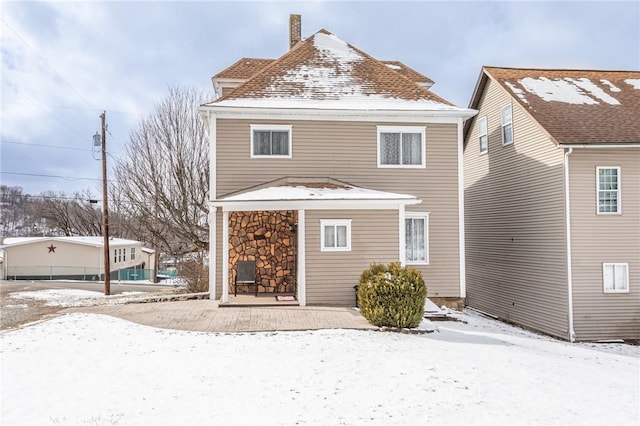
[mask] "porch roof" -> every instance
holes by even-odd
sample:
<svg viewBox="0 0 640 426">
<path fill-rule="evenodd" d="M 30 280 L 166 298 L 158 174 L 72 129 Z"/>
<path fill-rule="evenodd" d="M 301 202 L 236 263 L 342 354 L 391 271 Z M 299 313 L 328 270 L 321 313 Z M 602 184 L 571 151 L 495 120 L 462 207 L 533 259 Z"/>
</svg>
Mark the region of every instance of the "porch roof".
<svg viewBox="0 0 640 426">
<path fill-rule="evenodd" d="M 401 205 L 416 204 L 422 202 L 413 195 L 403 194 L 376 190 L 357 186 L 331 178 L 285 177 L 279 179 L 231 193 L 211 202 L 213 207 L 221 207 L 225 210 L 250 210 L 295 209 L 395 209 Z"/>
</svg>

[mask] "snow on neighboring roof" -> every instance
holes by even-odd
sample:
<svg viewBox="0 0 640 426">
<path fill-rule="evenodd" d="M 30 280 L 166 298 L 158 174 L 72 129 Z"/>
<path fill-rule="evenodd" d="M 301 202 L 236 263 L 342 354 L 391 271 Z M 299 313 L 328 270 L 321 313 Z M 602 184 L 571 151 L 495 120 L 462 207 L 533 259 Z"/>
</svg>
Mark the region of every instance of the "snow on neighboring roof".
<svg viewBox="0 0 640 426">
<path fill-rule="evenodd" d="M 2 245 L 5 246 L 11 246 L 29 244 L 45 241 L 55 241 L 94 246 L 99 247 L 103 247 L 103 237 L 99 236 L 72 236 L 68 237 L 13 237 L 5 238 Z M 117 238 L 113 238 L 109 240 L 109 246 L 119 246 L 140 244 L 139 241 Z"/>
<path fill-rule="evenodd" d="M 600 87 L 587 78 L 581 78 L 575 79 L 567 77 L 560 79 L 551 79 L 544 77 L 534 78 L 526 77 L 518 81 L 527 92 L 538 96 L 546 101 L 552 101 L 563 102 L 573 104 L 598 104 L 601 100 L 611 105 L 620 105 L 619 101 L 608 94 Z M 516 93 L 512 84 L 505 82 Z M 526 100 L 526 96 L 520 99 Z"/>
<path fill-rule="evenodd" d="M 209 106 L 234 107 L 334 109 L 441 111 L 469 111 L 465 109 L 457 107 L 416 83 L 431 81 L 418 73 L 393 69 L 344 41 L 329 31 L 321 30 L 297 45 L 280 58 L 261 69 L 247 81 L 223 97 L 205 105 Z M 400 63 L 393 62 L 393 67 L 400 67 Z"/>
<path fill-rule="evenodd" d="M 633 86 L 634 89 L 640 90 L 640 78 L 636 79 L 625 79 L 624 82 L 632 86 Z"/>
<path fill-rule="evenodd" d="M 498 84 L 551 136 L 553 142 L 557 144 L 583 145 L 606 144 L 618 146 L 623 145 L 635 145 L 640 143 L 640 91 L 634 89 L 640 89 L 640 71 L 542 69 L 520 68 L 483 67 L 469 107 L 478 108 L 489 81 Z M 465 135 L 468 137 L 471 121 L 465 123 Z"/>
<path fill-rule="evenodd" d="M 359 187 L 330 178 L 313 179 L 303 178 L 284 178 L 260 186 L 255 188 L 236 192 L 223 197 L 218 201 L 266 201 L 321 200 L 415 200 L 416 196 L 388 192 Z"/>
</svg>

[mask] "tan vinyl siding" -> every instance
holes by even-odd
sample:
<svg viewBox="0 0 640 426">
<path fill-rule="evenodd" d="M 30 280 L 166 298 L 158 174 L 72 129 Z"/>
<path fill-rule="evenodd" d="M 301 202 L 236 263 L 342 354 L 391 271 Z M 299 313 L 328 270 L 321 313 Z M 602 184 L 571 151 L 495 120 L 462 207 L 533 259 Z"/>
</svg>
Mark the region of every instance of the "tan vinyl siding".
<svg viewBox="0 0 640 426">
<path fill-rule="evenodd" d="M 522 325 L 564 338 L 568 337 L 565 233 L 564 224 L 563 152 L 555 146 L 522 109 L 496 84 L 489 80 L 478 106 L 479 112 L 472 123 L 464 153 L 467 305 Z M 503 146 L 501 132 L 501 108 L 512 102 L 514 144 Z M 477 119 L 485 116 L 488 122 L 488 152 L 480 155 L 478 142 Z"/>
<path fill-rule="evenodd" d="M 356 185 L 378 190 L 415 195 L 423 203 L 411 207 L 410 211 L 429 212 L 430 250 L 430 265 L 418 267 L 424 274 L 431 296 L 446 297 L 459 297 L 458 201 L 457 174 L 457 124 L 428 124 L 404 123 L 259 120 L 217 119 L 217 196 L 222 198 L 225 194 L 286 176 L 329 177 Z M 377 168 L 377 126 L 426 126 L 426 169 Z M 292 125 L 292 159 L 250 158 L 250 124 L 265 124 Z"/>
<path fill-rule="evenodd" d="M 578 340 L 610 339 L 640 339 L 640 149 L 585 149 L 575 149 L 570 157 L 571 209 L 574 309 L 574 326 Z M 596 170 L 598 166 L 620 166 L 621 202 L 621 215 L 597 215 Z M 602 262 L 611 263 L 629 263 L 629 293 L 603 293 Z"/>
<path fill-rule="evenodd" d="M 360 275 L 372 262 L 387 263 L 398 260 L 398 239 L 398 210 L 363 210 L 319 211 L 306 211 L 306 242 L 305 246 L 306 260 L 306 286 L 307 304 L 322 304 L 355 305 L 355 295 L 353 286 L 358 284 Z M 351 219 L 351 251 L 331 252 L 321 252 L 320 221 L 326 219 Z"/>
</svg>

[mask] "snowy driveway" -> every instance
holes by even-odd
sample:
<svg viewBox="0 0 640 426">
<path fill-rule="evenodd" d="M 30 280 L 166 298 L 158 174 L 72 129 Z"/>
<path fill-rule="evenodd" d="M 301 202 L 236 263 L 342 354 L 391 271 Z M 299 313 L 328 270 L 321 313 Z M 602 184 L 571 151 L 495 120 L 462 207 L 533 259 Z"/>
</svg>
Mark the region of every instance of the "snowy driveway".
<svg viewBox="0 0 640 426">
<path fill-rule="evenodd" d="M 204 333 L 157 329 L 106 316 L 82 313 L 70 314 L 18 330 L 1 333 L 0 364 L 2 368 L 1 424 L 433 424 L 637 424 L 640 420 L 640 372 L 638 347 L 623 345 L 571 344 L 532 334 L 465 311 L 460 317 L 469 323 L 438 323 L 439 332 L 421 335 L 347 330 L 237 334 Z"/>
</svg>

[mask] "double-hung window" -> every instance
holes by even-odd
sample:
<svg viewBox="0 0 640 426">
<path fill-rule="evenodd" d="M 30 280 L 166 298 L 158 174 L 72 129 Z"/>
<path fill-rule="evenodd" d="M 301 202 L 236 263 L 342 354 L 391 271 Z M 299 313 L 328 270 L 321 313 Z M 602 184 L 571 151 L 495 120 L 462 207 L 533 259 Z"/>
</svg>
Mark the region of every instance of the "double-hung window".
<svg viewBox="0 0 640 426">
<path fill-rule="evenodd" d="M 292 158 L 292 126 L 288 125 L 251 125 L 251 158 Z"/>
<path fill-rule="evenodd" d="M 628 263 L 603 263 L 603 289 L 605 293 L 629 293 L 628 278 Z"/>
<path fill-rule="evenodd" d="M 620 167 L 597 167 L 597 214 L 621 214 L 620 195 Z"/>
<path fill-rule="evenodd" d="M 132 261 L 136 259 L 136 248 L 134 247 L 132 247 L 130 251 L 130 260 L 132 260 Z"/>
<path fill-rule="evenodd" d="M 484 153 L 488 151 L 488 139 L 487 120 L 487 116 L 478 119 L 478 129 L 479 149 L 480 153 Z"/>
<path fill-rule="evenodd" d="M 428 264 L 429 259 L 428 252 L 428 213 L 421 213 L 405 212 L 405 260 L 407 264 Z"/>
<path fill-rule="evenodd" d="M 321 251 L 351 251 L 351 220 L 321 220 Z"/>
<path fill-rule="evenodd" d="M 426 163 L 425 134 L 425 127 L 411 126 L 404 127 L 384 126 L 378 126 L 378 167 L 424 168 Z"/>
<path fill-rule="evenodd" d="M 502 108 L 501 114 L 502 136 L 502 144 L 507 145 L 513 143 L 513 136 L 512 113 L 512 107 L 510 103 Z"/>
</svg>

